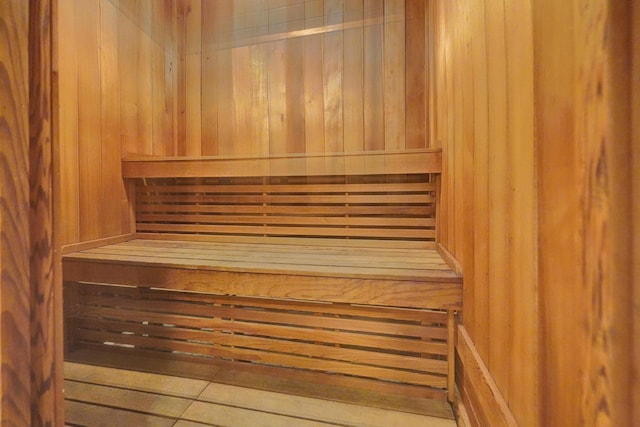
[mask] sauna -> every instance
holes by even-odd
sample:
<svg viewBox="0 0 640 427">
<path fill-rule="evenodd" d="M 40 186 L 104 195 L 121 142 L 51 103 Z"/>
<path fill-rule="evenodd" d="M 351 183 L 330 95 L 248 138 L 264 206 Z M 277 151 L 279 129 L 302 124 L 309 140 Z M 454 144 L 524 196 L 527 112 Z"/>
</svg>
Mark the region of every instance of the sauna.
<svg viewBox="0 0 640 427">
<path fill-rule="evenodd" d="M 3 0 L 0 4 L 0 379 L 0 420 L 8 425 L 367 425 L 500 426 L 637 425 L 640 420 L 640 126 L 640 6 L 635 1 L 349 0 Z"/>
</svg>

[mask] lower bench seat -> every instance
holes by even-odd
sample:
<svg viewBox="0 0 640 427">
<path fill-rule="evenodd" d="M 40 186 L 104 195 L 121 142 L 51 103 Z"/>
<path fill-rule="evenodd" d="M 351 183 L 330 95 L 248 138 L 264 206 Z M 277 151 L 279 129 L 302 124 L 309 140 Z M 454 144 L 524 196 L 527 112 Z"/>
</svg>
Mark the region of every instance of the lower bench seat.
<svg viewBox="0 0 640 427">
<path fill-rule="evenodd" d="M 450 268 L 435 249 L 404 249 L 363 246 L 325 246 L 311 239 L 302 239 L 294 244 L 266 243 L 277 239 L 258 241 L 254 243 L 231 243 L 223 241 L 202 242 L 135 239 L 127 242 L 108 245 L 68 254 L 64 258 L 64 276 L 66 281 L 85 281 L 140 286 L 160 287 L 169 289 L 259 297 L 336 302 L 418 308 L 443 309 L 454 307 L 459 303 L 460 279 Z"/>
<path fill-rule="evenodd" d="M 210 363 L 219 361 L 282 367 L 387 384 L 392 388 L 403 385 L 445 392 L 450 381 L 450 346 L 449 329 L 461 299 L 461 278 L 451 270 L 434 246 L 408 244 L 406 248 L 344 240 L 339 243 L 317 239 L 297 239 L 277 238 L 215 239 L 204 242 L 139 238 L 69 253 L 63 257 L 65 288 L 67 351 L 82 347 L 113 349 L 138 354 L 194 360 Z"/>
</svg>

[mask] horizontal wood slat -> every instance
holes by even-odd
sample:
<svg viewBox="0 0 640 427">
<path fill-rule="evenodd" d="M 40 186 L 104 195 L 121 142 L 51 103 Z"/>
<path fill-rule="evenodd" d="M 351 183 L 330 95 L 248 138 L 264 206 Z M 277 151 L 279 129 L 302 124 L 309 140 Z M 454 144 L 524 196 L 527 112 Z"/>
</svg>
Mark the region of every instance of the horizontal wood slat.
<svg viewBox="0 0 640 427">
<path fill-rule="evenodd" d="M 351 238 L 374 240 L 398 240 L 435 241 L 435 185 L 430 174 L 403 174 L 396 175 L 300 177 L 249 177 L 227 178 L 215 177 L 193 178 L 140 179 L 136 181 L 136 227 L 138 233 L 161 233 L 194 235 L 242 235 Z"/>
<path fill-rule="evenodd" d="M 366 307 L 347 304 L 332 304 L 235 297 L 199 293 L 107 285 L 66 283 L 66 291 L 76 295 L 75 303 L 66 305 L 67 327 L 79 345 L 118 347 L 177 354 L 211 362 L 220 359 L 246 363 L 285 366 L 314 371 L 438 388 L 446 387 L 447 361 L 447 313 L 443 311 Z"/>
<path fill-rule="evenodd" d="M 440 173 L 442 168 L 442 157 L 440 148 L 412 150 L 397 152 L 384 151 L 353 154 L 328 153 L 320 155 L 307 154 L 257 158 L 252 157 L 130 157 L 122 161 L 123 178 L 200 177 L 213 175 L 221 177 L 256 176 L 307 176 L 396 174 L 419 173 Z"/>
</svg>

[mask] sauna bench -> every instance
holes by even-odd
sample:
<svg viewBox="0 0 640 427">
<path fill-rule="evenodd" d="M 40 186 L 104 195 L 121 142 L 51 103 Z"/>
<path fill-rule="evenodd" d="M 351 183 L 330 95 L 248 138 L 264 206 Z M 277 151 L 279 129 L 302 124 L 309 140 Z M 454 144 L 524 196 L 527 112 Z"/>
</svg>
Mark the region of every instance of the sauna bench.
<svg viewBox="0 0 640 427">
<path fill-rule="evenodd" d="M 391 306 L 434 309 L 460 308 L 461 278 L 453 272 L 436 249 L 401 249 L 361 246 L 356 243 L 343 246 L 320 244 L 312 239 L 300 239 L 294 243 L 274 243 L 266 239 L 250 243 L 237 243 L 221 241 L 202 242 L 167 240 L 134 239 L 125 242 L 106 245 L 64 255 L 64 280 L 151 287 L 244 296 Z"/>
<path fill-rule="evenodd" d="M 452 399 L 454 378 L 453 359 L 454 314 L 461 309 L 462 281 L 454 262 L 436 242 L 437 215 L 441 151 L 432 149 L 409 152 L 258 158 L 136 158 L 123 161 L 122 169 L 135 227 L 132 235 L 64 247 L 63 263 L 66 352 L 86 348 L 144 357 L 166 358 L 214 364 L 228 363 L 323 376 L 324 381 L 407 396 Z"/>
</svg>

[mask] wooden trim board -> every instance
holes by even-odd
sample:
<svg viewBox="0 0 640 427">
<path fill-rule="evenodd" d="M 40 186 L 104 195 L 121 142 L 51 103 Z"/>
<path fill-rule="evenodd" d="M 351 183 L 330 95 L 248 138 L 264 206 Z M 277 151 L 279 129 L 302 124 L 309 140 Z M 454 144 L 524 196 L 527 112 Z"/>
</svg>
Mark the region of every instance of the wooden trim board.
<svg viewBox="0 0 640 427">
<path fill-rule="evenodd" d="M 459 324 L 457 332 L 457 342 L 456 347 L 460 365 L 455 368 L 458 373 L 458 386 L 461 396 L 461 400 L 471 421 L 471 426 L 487 426 L 498 427 L 502 426 L 517 427 L 517 423 L 506 402 L 477 351 L 473 342 L 464 327 Z"/>
<path fill-rule="evenodd" d="M 122 161 L 123 178 L 155 178 L 172 177 L 176 178 L 213 176 L 220 177 L 271 176 L 310 176 L 343 175 L 401 174 L 424 173 L 440 173 L 442 161 L 440 148 L 397 152 L 372 152 L 364 154 L 335 154 L 271 157 L 170 157 L 128 157 Z"/>
</svg>

